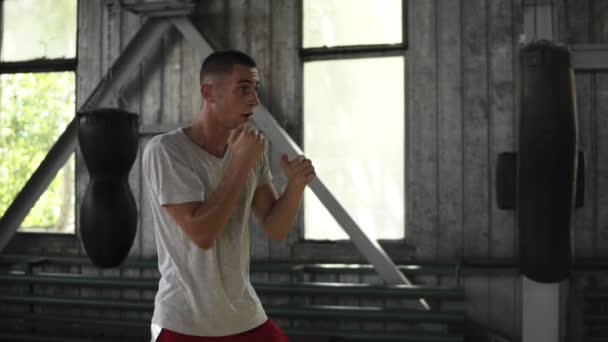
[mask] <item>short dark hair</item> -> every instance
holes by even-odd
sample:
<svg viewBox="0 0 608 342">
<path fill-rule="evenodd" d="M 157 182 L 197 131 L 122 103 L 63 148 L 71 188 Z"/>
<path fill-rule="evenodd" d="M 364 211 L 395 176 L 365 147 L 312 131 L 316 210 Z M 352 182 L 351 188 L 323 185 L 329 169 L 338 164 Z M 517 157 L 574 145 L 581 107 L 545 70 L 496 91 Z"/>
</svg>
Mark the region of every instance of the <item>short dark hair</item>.
<svg viewBox="0 0 608 342">
<path fill-rule="evenodd" d="M 202 84 L 207 76 L 212 75 L 225 74 L 229 74 L 233 71 L 233 66 L 238 64 L 256 68 L 256 62 L 249 56 L 241 51 L 233 50 L 224 50 L 211 53 L 203 62 L 200 71 L 200 84 Z"/>
</svg>

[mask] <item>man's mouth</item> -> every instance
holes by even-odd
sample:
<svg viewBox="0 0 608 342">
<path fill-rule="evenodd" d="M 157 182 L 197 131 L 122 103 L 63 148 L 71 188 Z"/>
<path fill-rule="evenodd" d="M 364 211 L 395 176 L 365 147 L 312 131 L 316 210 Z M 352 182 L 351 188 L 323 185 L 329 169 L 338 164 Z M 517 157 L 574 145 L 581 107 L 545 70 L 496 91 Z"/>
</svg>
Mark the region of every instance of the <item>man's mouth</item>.
<svg viewBox="0 0 608 342">
<path fill-rule="evenodd" d="M 254 114 L 252 113 L 245 113 L 240 115 L 246 118 L 248 118 L 252 116 Z"/>
</svg>

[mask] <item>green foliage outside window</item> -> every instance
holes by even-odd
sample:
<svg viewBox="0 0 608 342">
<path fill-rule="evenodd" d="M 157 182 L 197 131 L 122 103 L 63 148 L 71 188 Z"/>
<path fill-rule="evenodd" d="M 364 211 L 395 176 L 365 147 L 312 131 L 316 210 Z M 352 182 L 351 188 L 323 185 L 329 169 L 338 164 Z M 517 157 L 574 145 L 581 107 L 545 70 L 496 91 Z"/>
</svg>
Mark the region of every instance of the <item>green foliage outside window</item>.
<svg viewBox="0 0 608 342">
<path fill-rule="evenodd" d="M 48 151 L 73 117 L 75 112 L 75 77 L 73 72 L 55 72 L 51 73 L 0 74 L 0 217 L 4 213 L 15 197 L 46 155 Z M 64 232 L 74 232 L 74 160 L 73 156 L 59 172 L 22 224 L 22 230 L 50 230 Z"/>
</svg>

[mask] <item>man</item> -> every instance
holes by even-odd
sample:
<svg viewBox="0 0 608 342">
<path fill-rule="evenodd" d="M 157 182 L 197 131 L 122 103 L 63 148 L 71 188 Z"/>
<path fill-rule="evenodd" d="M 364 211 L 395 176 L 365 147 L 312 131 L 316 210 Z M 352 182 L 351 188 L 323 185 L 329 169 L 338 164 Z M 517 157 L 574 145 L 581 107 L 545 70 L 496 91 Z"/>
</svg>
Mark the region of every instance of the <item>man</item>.
<svg viewBox="0 0 608 342">
<path fill-rule="evenodd" d="M 259 341 L 272 342 L 287 341 L 287 337 L 266 315 L 249 280 L 249 237 L 248 220 L 251 210 L 269 238 L 275 240 L 284 239 L 297 213 L 305 187 L 316 176 L 311 161 L 300 156 L 290 160 L 283 154 L 280 164 L 288 179 L 288 184 L 284 193 L 279 197 L 273 185 L 268 161 L 264 154 L 266 143 L 265 137 L 248 123 L 259 101 L 257 95 L 259 80 L 255 62 L 246 54 L 236 51 L 222 51 L 211 54 L 202 64 L 200 75 L 200 92 L 203 99 L 202 108 L 191 125 L 153 138 L 147 145 L 143 154 L 143 170 L 152 209 L 161 277 L 152 320 L 152 339 L 160 342 L 173 341 Z"/>
</svg>

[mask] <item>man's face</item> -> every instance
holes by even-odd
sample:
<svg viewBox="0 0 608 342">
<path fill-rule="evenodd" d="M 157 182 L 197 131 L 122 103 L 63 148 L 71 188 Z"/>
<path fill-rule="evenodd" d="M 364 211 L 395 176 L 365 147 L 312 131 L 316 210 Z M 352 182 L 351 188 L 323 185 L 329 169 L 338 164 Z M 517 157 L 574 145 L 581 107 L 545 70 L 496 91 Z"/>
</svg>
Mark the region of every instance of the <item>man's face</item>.
<svg viewBox="0 0 608 342">
<path fill-rule="evenodd" d="M 255 108 L 259 103 L 257 92 L 259 85 L 259 76 L 256 68 L 238 64 L 233 67 L 232 73 L 228 76 L 218 77 L 214 87 L 214 101 L 215 111 L 218 115 L 217 120 L 223 124 L 227 129 L 233 129 L 247 122 L 253 114 Z"/>
</svg>

